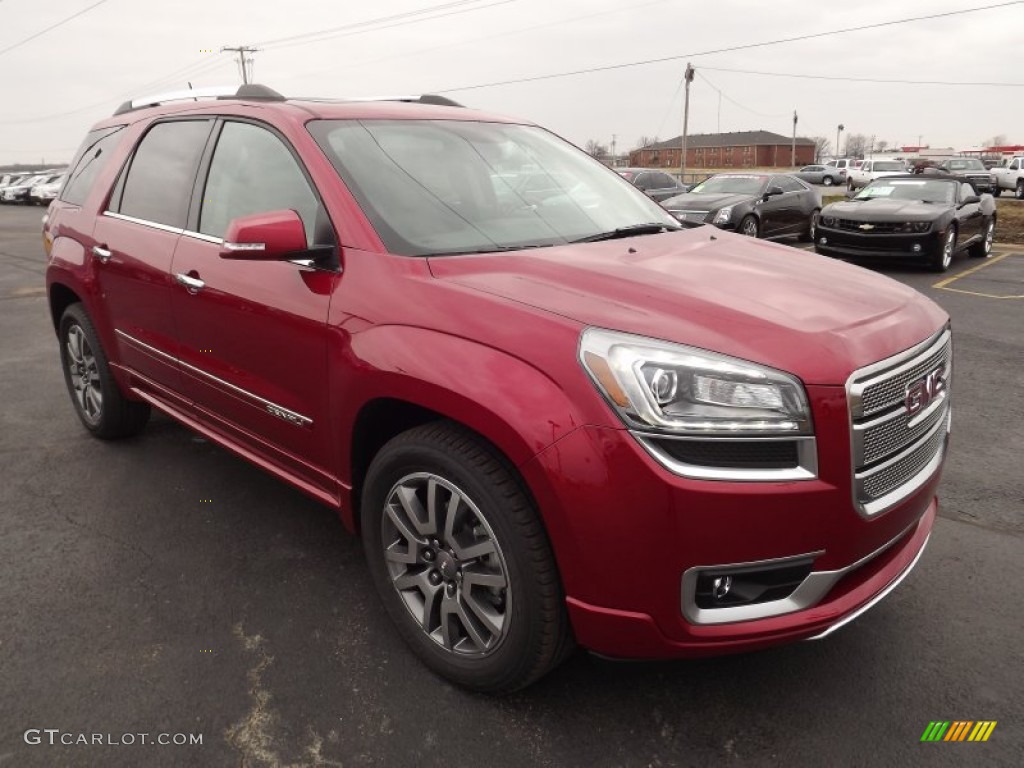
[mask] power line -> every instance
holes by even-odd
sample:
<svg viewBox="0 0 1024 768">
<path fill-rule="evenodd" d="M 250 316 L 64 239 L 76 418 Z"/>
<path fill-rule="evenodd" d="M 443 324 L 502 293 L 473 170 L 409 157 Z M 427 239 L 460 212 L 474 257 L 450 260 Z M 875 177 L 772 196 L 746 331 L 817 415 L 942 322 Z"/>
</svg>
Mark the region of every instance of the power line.
<svg viewBox="0 0 1024 768">
<path fill-rule="evenodd" d="M 299 45 L 313 44 L 337 37 L 359 34 L 413 24 L 465 13 L 473 12 L 517 1 L 518 0 L 498 0 L 482 6 L 478 4 L 489 0 L 456 0 L 456 1 L 426 8 L 348 24 L 325 30 L 319 30 L 263 42 L 256 44 L 261 47 L 272 50 Z M 435 13 L 438 11 L 449 11 L 446 13 Z"/>
<path fill-rule="evenodd" d="M 499 33 L 482 37 L 474 37 L 468 40 L 455 41 L 436 46 L 385 56 L 344 65 L 345 69 L 357 68 L 400 58 L 406 58 L 449 48 L 472 44 L 476 44 L 500 38 L 553 27 L 568 23 L 583 21 L 598 17 L 627 12 L 634 12 L 650 6 L 662 4 L 670 0 L 653 0 L 645 3 L 560 19 L 554 21 Z M 329 69 L 319 69 L 299 74 L 298 77 L 321 73 L 327 71 L 336 72 L 337 68 L 333 67 Z"/>
<path fill-rule="evenodd" d="M 928 20 L 962 15 L 1018 5 L 1024 0 L 1011 0 L 1013 1 L 984 6 L 907 18 L 791 37 L 676 55 L 645 60 L 600 66 L 577 70 L 472 85 L 430 90 L 435 93 L 446 93 L 553 79 L 571 76 L 681 60 L 682 59 L 771 46 L 819 38 Z"/>
<path fill-rule="evenodd" d="M 65 24 L 103 4 L 109 0 L 99 0 L 96 3 L 67 17 L 20 41 L 0 50 L 0 56 L 19 47 Z"/>
<path fill-rule="evenodd" d="M 865 82 L 879 84 L 902 84 L 925 85 L 967 86 L 1022 87 L 1024 82 L 976 82 L 885 79 L 843 76 L 834 76 L 771 72 L 767 72 L 706 66 L 701 68 L 713 71 L 764 76 L 840 81 Z"/>
<path fill-rule="evenodd" d="M 746 106 L 731 98 L 707 78 L 702 72 L 698 71 L 697 75 L 703 80 L 723 98 L 738 107 L 761 117 L 770 118 L 779 118 L 786 117 L 788 113 L 776 114 L 768 114 L 757 111 Z M 711 69 L 703 66 L 701 69 Z"/>
</svg>

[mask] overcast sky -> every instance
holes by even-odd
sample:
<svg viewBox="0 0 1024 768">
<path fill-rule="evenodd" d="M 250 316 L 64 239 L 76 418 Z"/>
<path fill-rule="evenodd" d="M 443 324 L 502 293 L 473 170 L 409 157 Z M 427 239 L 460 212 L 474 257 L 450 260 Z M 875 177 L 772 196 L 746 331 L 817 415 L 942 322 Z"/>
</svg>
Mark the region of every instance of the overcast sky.
<svg viewBox="0 0 1024 768">
<path fill-rule="evenodd" d="M 68 161 L 90 124 L 111 114 L 123 99 L 181 87 L 238 83 L 241 75 L 222 45 L 266 44 L 255 57 L 255 79 L 289 95 L 370 96 L 442 91 L 469 106 L 522 117 L 542 124 L 581 146 L 590 138 L 628 150 L 644 135 L 668 138 L 681 133 L 683 60 L 524 83 L 454 91 L 460 87 L 705 51 L 992 4 L 1000 0 L 895 0 L 843 3 L 802 0 L 411 0 L 181 0 L 159 3 L 116 0 L 0 0 L 0 162 Z M 970 82 L 1024 82 L 1024 4 L 1009 7 L 747 50 L 689 57 L 699 73 L 691 93 L 690 133 L 763 129 L 790 135 L 793 109 L 799 113 L 799 135 L 836 137 L 836 125 L 892 143 L 970 148 L 999 133 L 1013 143 L 1024 143 L 1024 87 L 883 84 L 788 78 L 720 71 L 724 69 L 839 77 Z M 327 39 L 305 38 L 275 45 L 270 41 L 350 25 Z M 445 9 L 364 26 L 354 25 L 439 6 Z M 19 46 L 19 42 L 85 9 L 80 16 Z"/>
</svg>

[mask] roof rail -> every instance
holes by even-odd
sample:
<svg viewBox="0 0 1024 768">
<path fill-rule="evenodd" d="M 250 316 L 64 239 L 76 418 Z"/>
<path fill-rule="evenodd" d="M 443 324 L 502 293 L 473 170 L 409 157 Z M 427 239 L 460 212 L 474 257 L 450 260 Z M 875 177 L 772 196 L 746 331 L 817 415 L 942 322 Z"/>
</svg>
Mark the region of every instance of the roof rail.
<svg viewBox="0 0 1024 768">
<path fill-rule="evenodd" d="M 441 95 L 432 94 L 373 97 L 356 97 L 334 98 L 308 97 L 290 97 L 294 100 L 327 103 L 352 103 L 388 101 L 446 106 L 463 108 L 464 105 Z"/>
<path fill-rule="evenodd" d="M 216 86 L 183 90 L 154 95 L 127 101 L 120 105 L 114 113 L 115 116 L 141 108 L 156 106 L 174 101 L 183 101 L 204 99 L 238 99 L 264 101 L 284 101 L 286 97 L 266 86 L 255 84 L 244 84 L 240 86 Z"/>
</svg>

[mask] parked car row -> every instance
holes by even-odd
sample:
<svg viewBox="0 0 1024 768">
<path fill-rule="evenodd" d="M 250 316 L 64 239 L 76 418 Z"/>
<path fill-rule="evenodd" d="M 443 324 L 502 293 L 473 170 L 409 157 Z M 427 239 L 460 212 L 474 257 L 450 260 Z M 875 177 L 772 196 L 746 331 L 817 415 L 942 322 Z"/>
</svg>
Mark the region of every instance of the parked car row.
<svg viewBox="0 0 1024 768">
<path fill-rule="evenodd" d="M 15 203 L 47 205 L 57 196 L 66 176 L 64 172 L 48 172 L 40 174 L 10 174 L 0 177 L 0 202 L 10 204 Z"/>
</svg>

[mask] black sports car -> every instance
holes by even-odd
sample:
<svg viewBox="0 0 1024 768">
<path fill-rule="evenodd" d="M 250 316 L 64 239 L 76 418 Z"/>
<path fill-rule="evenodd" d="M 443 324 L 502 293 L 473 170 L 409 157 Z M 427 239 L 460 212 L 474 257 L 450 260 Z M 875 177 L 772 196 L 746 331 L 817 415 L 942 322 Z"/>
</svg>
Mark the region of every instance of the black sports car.
<svg viewBox="0 0 1024 768">
<path fill-rule="evenodd" d="M 811 240 L 814 236 L 815 219 L 821 207 L 819 194 L 806 183 L 788 175 L 725 173 L 715 175 L 695 186 L 687 193 L 664 200 L 661 204 L 684 225 L 691 227 L 708 224 L 754 237 L 771 238 L 799 235 L 802 239 Z"/>
<path fill-rule="evenodd" d="M 990 256 L 996 222 L 996 206 L 992 195 L 979 195 L 974 186 L 960 177 L 948 175 L 906 175 L 876 179 L 863 188 L 851 199 L 826 206 L 819 217 L 815 241 L 816 252 L 827 255 L 846 257 L 910 257 L 925 259 L 930 268 L 939 272 L 947 270 L 955 253 L 966 249 L 972 258 L 985 258 Z"/>
</svg>

